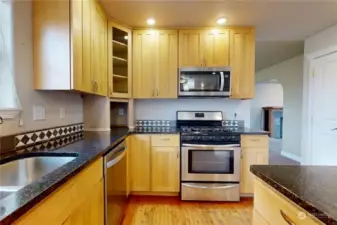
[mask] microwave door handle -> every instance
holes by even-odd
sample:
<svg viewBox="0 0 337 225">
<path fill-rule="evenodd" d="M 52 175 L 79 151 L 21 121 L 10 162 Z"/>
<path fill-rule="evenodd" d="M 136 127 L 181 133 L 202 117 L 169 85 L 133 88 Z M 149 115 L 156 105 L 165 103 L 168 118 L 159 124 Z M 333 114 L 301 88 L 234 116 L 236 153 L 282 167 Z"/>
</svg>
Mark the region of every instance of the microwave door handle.
<svg viewBox="0 0 337 225">
<path fill-rule="evenodd" d="M 235 144 L 219 145 L 206 145 L 190 144 L 182 144 L 183 147 L 201 148 L 229 148 L 240 147 L 240 144 Z"/>
<path fill-rule="evenodd" d="M 225 83 L 224 78 L 224 73 L 222 72 L 220 72 L 220 91 L 224 91 L 224 81 Z"/>
</svg>

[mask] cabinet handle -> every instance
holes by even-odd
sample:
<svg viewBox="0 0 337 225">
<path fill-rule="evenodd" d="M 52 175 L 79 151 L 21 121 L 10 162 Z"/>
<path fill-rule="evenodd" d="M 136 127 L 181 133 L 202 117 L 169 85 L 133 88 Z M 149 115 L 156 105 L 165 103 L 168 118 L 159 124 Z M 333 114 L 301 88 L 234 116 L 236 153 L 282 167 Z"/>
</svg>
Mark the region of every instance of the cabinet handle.
<svg viewBox="0 0 337 225">
<path fill-rule="evenodd" d="M 157 88 L 156 90 L 156 96 L 160 95 L 159 94 L 159 92 Z"/>
<path fill-rule="evenodd" d="M 98 85 L 96 81 L 95 83 L 95 92 L 99 91 L 98 90 Z"/>
<path fill-rule="evenodd" d="M 179 153 L 177 151 L 177 159 L 179 159 Z"/>
<path fill-rule="evenodd" d="M 283 210 L 280 210 L 280 213 L 284 220 L 290 225 L 295 225 L 295 223 L 287 216 Z"/>
<path fill-rule="evenodd" d="M 153 98 L 155 95 L 155 90 L 153 88 L 152 93 Z"/>
<path fill-rule="evenodd" d="M 163 141 L 169 141 L 171 139 L 169 138 L 164 138 L 159 140 Z"/>
<path fill-rule="evenodd" d="M 112 94 L 112 88 L 110 86 L 110 97 Z"/>
</svg>

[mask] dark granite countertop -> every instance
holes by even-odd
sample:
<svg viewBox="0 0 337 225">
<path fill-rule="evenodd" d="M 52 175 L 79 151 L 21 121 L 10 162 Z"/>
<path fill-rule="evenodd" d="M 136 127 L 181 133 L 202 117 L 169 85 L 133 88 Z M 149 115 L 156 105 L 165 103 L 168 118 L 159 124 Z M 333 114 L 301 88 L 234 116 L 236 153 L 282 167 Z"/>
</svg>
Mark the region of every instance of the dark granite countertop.
<svg viewBox="0 0 337 225">
<path fill-rule="evenodd" d="M 35 205 L 46 197 L 72 177 L 88 165 L 124 139 L 128 134 L 129 130 L 126 128 L 117 128 L 110 131 L 112 132 L 84 132 L 84 139 L 47 153 L 48 154 L 66 155 L 73 154 L 78 155 L 75 159 L 41 178 L 35 182 L 28 185 L 16 192 L 0 200 L 0 224 L 5 225 L 10 224 L 24 214 Z M 40 153 L 36 152 L 32 153 L 28 153 L 10 157 L 15 158 L 32 155 L 43 155 L 47 152 Z M 8 161 L 8 158 L 4 160 Z"/>
<path fill-rule="evenodd" d="M 243 134 L 252 135 L 267 135 L 269 132 L 257 129 L 250 128 L 244 127 L 242 128 L 240 128 L 236 131 L 235 132 Z"/>
<path fill-rule="evenodd" d="M 251 172 L 296 204 L 324 223 L 336 225 L 337 223 L 337 166 L 296 166 L 274 165 L 254 165 L 250 167 Z"/>
<path fill-rule="evenodd" d="M 2 159 L 0 159 L 0 163 L 16 159 L 20 157 L 25 157 L 41 155 L 77 155 L 75 159 L 52 172 L 44 176 L 38 180 L 26 186 L 18 191 L 3 198 L 0 198 L 0 224 L 5 225 L 10 224 L 50 194 L 56 189 L 87 166 L 87 165 L 103 155 L 125 138 L 129 134 L 171 134 L 180 133 L 180 129 L 175 127 L 137 127 L 132 129 L 124 128 L 112 128 L 110 132 L 84 132 L 84 138 L 76 142 L 55 150 L 48 152 L 41 152 L 27 153 L 15 155 Z M 237 131 L 244 134 L 263 134 L 266 132 L 254 131 L 245 128 Z"/>
</svg>

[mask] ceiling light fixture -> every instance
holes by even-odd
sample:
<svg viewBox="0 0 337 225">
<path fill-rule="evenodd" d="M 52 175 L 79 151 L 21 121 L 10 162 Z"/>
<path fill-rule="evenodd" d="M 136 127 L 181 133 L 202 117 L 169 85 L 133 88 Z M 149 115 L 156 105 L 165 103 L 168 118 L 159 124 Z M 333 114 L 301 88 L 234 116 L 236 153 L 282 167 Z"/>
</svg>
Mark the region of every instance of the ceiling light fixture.
<svg viewBox="0 0 337 225">
<path fill-rule="evenodd" d="M 222 25 L 226 23 L 227 22 L 227 18 L 222 17 L 217 20 L 217 24 Z"/>
<path fill-rule="evenodd" d="M 155 24 L 156 22 L 153 18 L 149 18 L 148 20 L 147 18 L 147 24 L 150 25 L 150 26 Z"/>
</svg>

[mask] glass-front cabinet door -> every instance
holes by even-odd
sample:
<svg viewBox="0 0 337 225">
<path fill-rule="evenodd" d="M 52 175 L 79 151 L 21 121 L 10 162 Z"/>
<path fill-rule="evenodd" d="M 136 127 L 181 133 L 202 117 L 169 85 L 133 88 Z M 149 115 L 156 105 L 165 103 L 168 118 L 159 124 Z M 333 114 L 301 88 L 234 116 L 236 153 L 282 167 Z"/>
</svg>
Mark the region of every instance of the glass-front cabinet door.
<svg viewBox="0 0 337 225">
<path fill-rule="evenodd" d="M 108 34 L 109 50 L 108 64 L 109 66 L 109 94 L 111 98 L 131 98 L 131 52 L 132 42 L 131 31 L 128 29 L 111 22 L 109 22 Z"/>
</svg>

